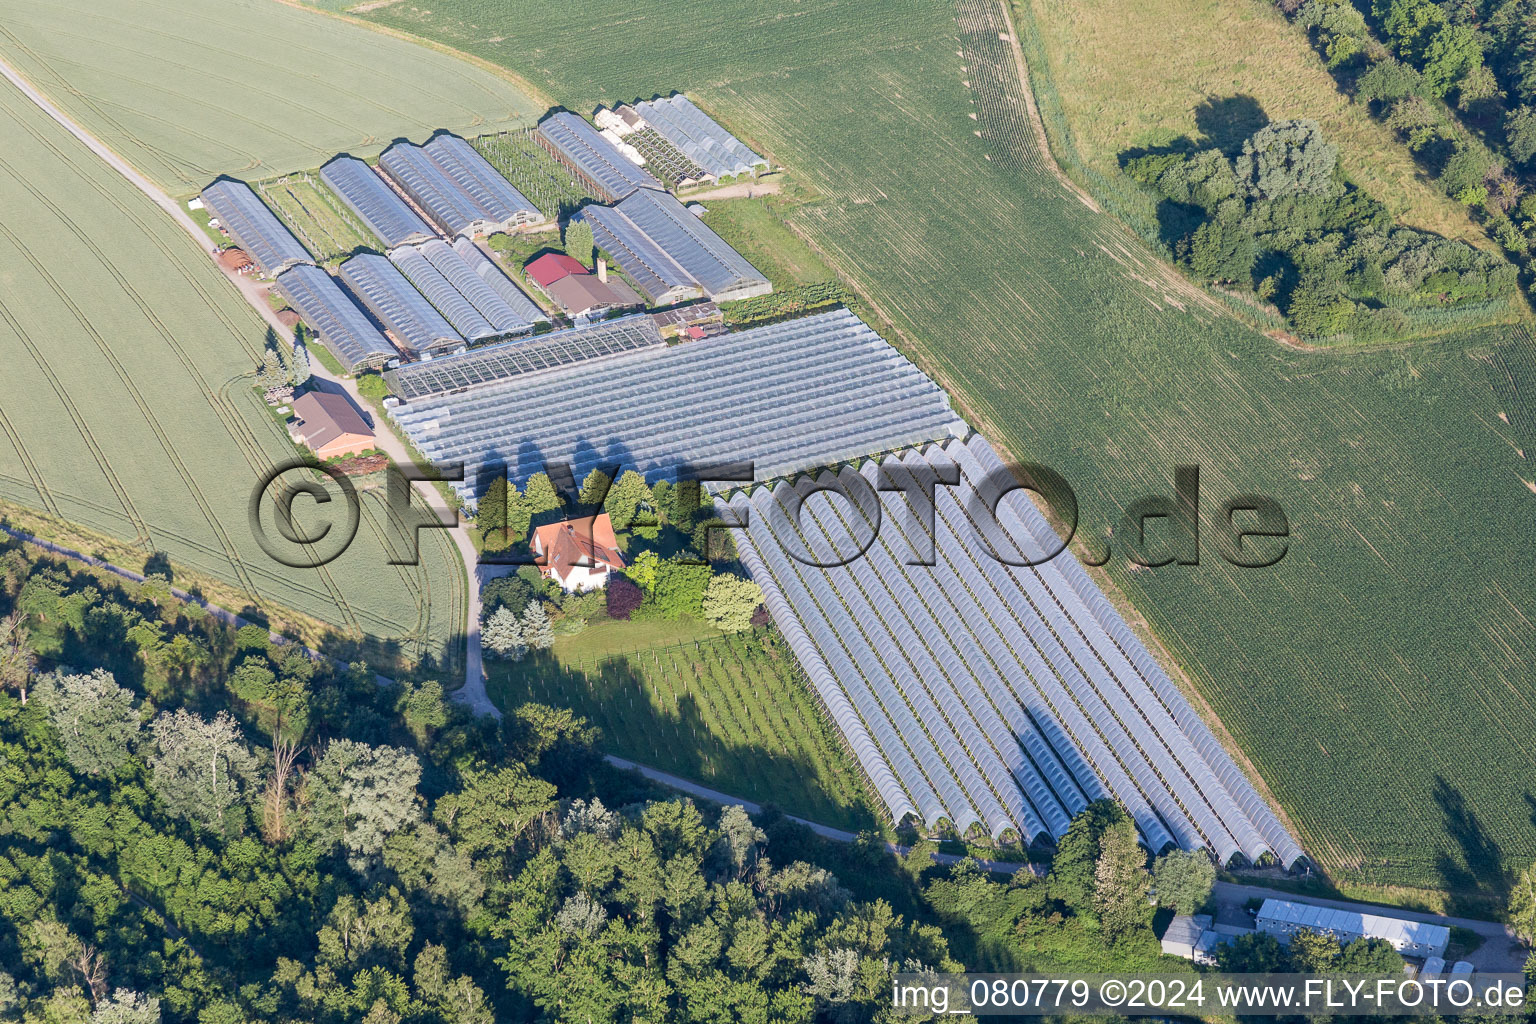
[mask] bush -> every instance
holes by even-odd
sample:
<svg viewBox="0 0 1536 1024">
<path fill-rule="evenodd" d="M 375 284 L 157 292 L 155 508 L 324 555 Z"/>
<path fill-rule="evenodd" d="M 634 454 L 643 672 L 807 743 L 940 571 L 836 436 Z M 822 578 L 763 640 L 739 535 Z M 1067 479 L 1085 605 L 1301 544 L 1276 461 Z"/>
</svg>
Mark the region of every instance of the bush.
<svg viewBox="0 0 1536 1024">
<path fill-rule="evenodd" d="M 502 608 L 507 608 L 514 616 L 521 616 L 534 592 L 527 580 L 518 575 L 500 577 L 490 580 L 482 588 L 481 594 L 484 615 L 489 616 Z"/>
<path fill-rule="evenodd" d="M 762 602 L 763 597 L 761 589 L 757 584 L 737 576 L 728 574 L 722 574 L 710 580 L 703 593 L 702 610 L 705 619 L 723 631 L 736 632 L 749 628 L 754 611 Z"/>
<path fill-rule="evenodd" d="M 367 400 L 380 403 L 389 393 L 389 387 L 380 374 L 369 372 L 359 376 L 356 382 L 359 393 Z"/>
<path fill-rule="evenodd" d="M 1410 96 L 1423 94 L 1423 79 L 1416 70 L 1395 59 L 1390 58 L 1374 65 L 1356 81 L 1356 98 L 1366 102 L 1378 101 L 1390 102 Z"/>
<path fill-rule="evenodd" d="M 606 606 L 609 617 L 622 620 L 628 620 L 636 609 L 643 603 L 645 595 L 639 585 L 622 574 L 612 572 L 608 578 L 606 588 Z"/>
</svg>

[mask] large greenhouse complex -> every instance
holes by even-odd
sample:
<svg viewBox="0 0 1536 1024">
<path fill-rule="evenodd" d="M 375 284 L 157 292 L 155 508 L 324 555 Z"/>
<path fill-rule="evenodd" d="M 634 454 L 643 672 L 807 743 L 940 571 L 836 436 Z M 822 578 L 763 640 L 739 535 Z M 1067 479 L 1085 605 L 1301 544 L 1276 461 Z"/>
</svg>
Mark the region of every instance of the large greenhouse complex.
<svg viewBox="0 0 1536 1024">
<path fill-rule="evenodd" d="M 1172 682 L 1068 551 L 1035 566 L 1008 564 L 1042 559 L 1061 544 L 1031 500 L 1013 488 L 1013 477 L 984 439 L 974 435 L 792 482 L 781 481 L 732 496 L 729 507 L 748 524 L 734 531 L 738 551 L 823 702 L 894 820 L 1027 840 L 1059 838 L 1087 802 L 1112 796 L 1130 811 L 1150 849 L 1207 847 L 1223 863 L 1272 857 L 1289 867 L 1303 852 Z M 916 483 L 947 477 L 959 485 L 936 487 L 929 506 Z M 883 478 L 907 489 L 878 491 Z"/>
<path fill-rule="evenodd" d="M 1131 812 L 1149 848 L 1208 848 L 1222 862 L 1271 858 L 1292 866 L 1303 852 L 1167 676 L 1069 552 L 1033 568 L 1014 564 L 1058 547 L 1053 531 L 1028 499 L 1010 491 L 1012 478 L 992 449 L 953 413 L 945 393 L 852 313 L 842 309 L 677 345 L 665 345 L 648 317 L 636 316 L 401 367 L 386 375 L 401 403 L 390 414 L 428 458 L 466 466 L 461 494 L 470 502 L 498 475 L 522 485 L 534 472 L 567 466 L 577 482 L 593 469 L 636 468 L 654 481 L 688 466 L 752 463 L 751 479 L 714 486 L 747 525 L 735 530 L 738 551 L 818 695 L 891 817 L 933 830 L 1029 841 L 1052 841 L 1092 799 L 1114 797 Z M 939 488 L 932 540 L 933 566 L 915 566 L 926 533 L 909 525 L 924 520 L 907 491 L 877 491 L 882 464 L 893 478 L 943 472 L 959 485 Z"/>
<path fill-rule="evenodd" d="M 592 469 L 621 463 L 654 478 L 672 476 L 679 466 L 753 461 L 758 480 L 942 437 L 963 428 L 943 391 L 848 310 L 840 310 L 675 346 L 663 345 L 649 317 L 636 316 L 602 325 L 606 329 L 630 325 L 652 342 L 613 358 L 497 380 L 463 390 L 417 395 L 393 411 L 394 419 L 428 457 L 442 463 L 464 463 L 463 497 L 472 503 L 488 482 L 481 474 L 504 472 L 520 485 L 551 462 L 569 465 L 579 481 Z M 451 374 L 460 361 L 479 367 L 497 350 L 478 350 L 395 371 L 394 380 Z M 499 347 L 516 351 L 519 342 Z"/>
</svg>

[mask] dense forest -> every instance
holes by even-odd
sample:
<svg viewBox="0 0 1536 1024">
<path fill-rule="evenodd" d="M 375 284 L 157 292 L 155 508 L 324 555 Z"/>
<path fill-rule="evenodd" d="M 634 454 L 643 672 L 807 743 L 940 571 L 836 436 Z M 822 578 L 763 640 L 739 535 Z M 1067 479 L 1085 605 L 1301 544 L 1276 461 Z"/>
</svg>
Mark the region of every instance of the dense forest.
<svg viewBox="0 0 1536 1024">
<path fill-rule="evenodd" d="M 1219 149 L 1188 146 L 1127 158 L 1126 172 L 1159 194 L 1161 219 L 1183 267 L 1202 282 L 1235 287 L 1279 306 L 1296 332 L 1309 337 L 1348 336 L 1358 341 L 1412 337 L 1452 326 L 1473 326 L 1498 313 L 1489 306 L 1505 306 L 1517 288 L 1517 269 L 1500 256 L 1420 230 L 1395 225 L 1388 209 L 1346 180 L 1338 170 L 1338 152 L 1313 121 L 1295 120 L 1266 124 L 1242 142 L 1240 151 L 1231 156 Z"/>
<path fill-rule="evenodd" d="M 136 584 L 7 544 L 0 558 L 0 1019 L 46 1022 L 340 1022 L 456 1024 L 497 1021 L 861 1021 L 886 1019 L 893 972 L 1042 967 L 1190 969 L 1159 955 L 1148 897 L 1155 874 L 1160 900 L 1187 910 L 1206 899 L 1215 870 L 1204 854 L 1170 854 L 1150 865 L 1130 820 L 1113 804 L 1092 805 L 1062 841 L 1049 876 L 988 877 L 971 861 L 939 867 L 925 842 L 900 859 L 872 834 L 853 844 L 830 843 L 771 810 L 754 819 L 738 808 L 701 807 L 608 766 L 593 750 L 594 729 L 568 711 L 529 703 L 499 722 L 468 717 L 433 682 L 383 683 L 365 667 L 318 661 L 254 625 L 235 630 L 172 596 L 164 574 Z"/>
</svg>

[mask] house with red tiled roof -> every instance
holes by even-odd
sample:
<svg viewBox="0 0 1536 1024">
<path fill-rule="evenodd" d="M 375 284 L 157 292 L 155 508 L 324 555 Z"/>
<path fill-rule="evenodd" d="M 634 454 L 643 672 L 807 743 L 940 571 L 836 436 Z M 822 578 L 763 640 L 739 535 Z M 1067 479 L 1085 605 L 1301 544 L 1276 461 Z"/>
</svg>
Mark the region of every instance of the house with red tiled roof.
<svg viewBox="0 0 1536 1024">
<path fill-rule="evenodd" d="M 555 579 L 567 593 L 603 587 L 609 572 L 622 570 L 626 565 L 618 549 L 615 533 L 609 515 L 602 513 L 593 516 L 569 519 L 536 528 L 529 546 L 546 577 Z"/>
<path fill-rule="evenodd" d="M 587 266 L 570 256 L 562 253 L 546 253 L 527 264 L 524 269 L 530 279 L 541 288 L 546 288 L 561 278 L 574 274 L 588 274 Z"/>
<path fill-rule="evenodd" d="M 579 322 L 597 319 L 615 310 L 640 305 L 640 297 L 623 281 L 616 278 L 610 280 L 604 260 L 598 260 L 598 272 L 595 276 L 580 262 L 565 254 L 547 253 L 526 265 L 524 269 L 530 281 L 542 291 L 568 315 Z"/>
</svg>

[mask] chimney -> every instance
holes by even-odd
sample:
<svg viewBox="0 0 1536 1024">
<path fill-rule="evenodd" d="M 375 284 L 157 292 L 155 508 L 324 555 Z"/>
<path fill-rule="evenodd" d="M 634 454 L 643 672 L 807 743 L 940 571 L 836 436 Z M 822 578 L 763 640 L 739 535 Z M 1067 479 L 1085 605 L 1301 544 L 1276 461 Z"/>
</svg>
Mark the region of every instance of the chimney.
<svg viewBox="0 0 1536 1024">
<path fill-rule="evenodd" d="M 596 265 L 598 280 L 603 283 L 607 283 L 607 264 L 606 259 L 599 257 Z"/>
</svg>

